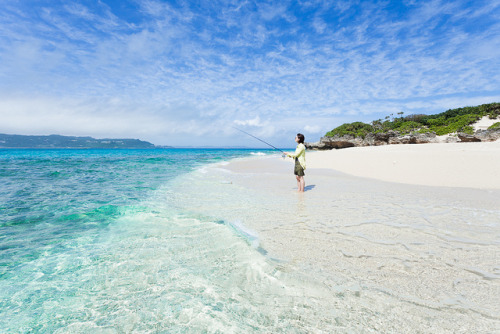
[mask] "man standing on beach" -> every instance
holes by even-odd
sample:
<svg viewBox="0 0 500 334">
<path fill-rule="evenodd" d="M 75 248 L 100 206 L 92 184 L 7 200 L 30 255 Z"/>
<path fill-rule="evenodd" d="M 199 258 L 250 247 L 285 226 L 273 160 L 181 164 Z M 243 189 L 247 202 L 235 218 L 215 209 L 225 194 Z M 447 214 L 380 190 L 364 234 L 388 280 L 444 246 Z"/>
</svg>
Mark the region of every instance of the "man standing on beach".
<svg viewBox="0 0 500 334">
<path fill-rule="evenodd" d="M 297 145 L 295 153 L 291 154 L 285 154 L 289 157 L 295 159 L 294 173 L 296 176 L 298 188 L 298 192 L 304 192 L 305 184 L 304 178 L 305 174 L 306 165 L 305 154 L 305 147 L 304 142 L 305 138 L 303 134 L 298 133 L 295 138 Z"/>
</svg>

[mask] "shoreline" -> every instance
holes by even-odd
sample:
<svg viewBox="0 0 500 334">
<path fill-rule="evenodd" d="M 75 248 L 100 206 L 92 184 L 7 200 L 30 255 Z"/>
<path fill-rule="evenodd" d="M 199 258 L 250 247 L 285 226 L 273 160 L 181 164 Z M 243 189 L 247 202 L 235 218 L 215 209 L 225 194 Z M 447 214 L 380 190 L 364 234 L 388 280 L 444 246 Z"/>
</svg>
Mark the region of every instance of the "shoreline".
<svg viewBox="0 0 500 334">
<path fill-rule="evenodd" d="M 342 314 L 341 319 L 348 319 L 353 310 L 358 315 L 355 319 L 364 323 L 363 328 L 376 328 L 380 325 L 380 331 L 397 332 L 403 329 L 410 332 L 454 332 L 462 330 L 473 332 L 489 332 L 500 324 L 497 299 L 500 291 L 496 252 L 498 245 L 498 217 L 500 213 L 500 190 L 491 173 L 499 164 L 500 143 L 486 146 L 482 143 L 458 144 L 398 145 L 306 153 L 306 193 L 298 193 L 291 159 L 283 160 L 277 155 L 232 161 L 215 169 L 213 174 L 220 186 L 210 185 L 209 191 L 203 192 L 205 198 L 215 198 L 206 210 L 229 222 L 238 221 L 257 235 L 260 245 L 270 259 L 276 260 L 284 271 L 306 274 L 327 289 L 332 296 L 329 303 Z M 403 174 L 400 183 L 392 170 L 388 181 L 370 172 L 382 169 L 385 165 L 377 165 L 376 155 L 386 161 L 386 155 L 410 161 L 399 169 L 405 172 L 421 163 L 421 177 L 428 177 L 430 182 Z M 467 183 L 451 177 L 441 181 L 434 169 L 439 167 L 448 173 L 453 167 L 456 173 L 469 172 L 476 166 L 487 165 L 493 167 Z M 349 167 L 359 164 L 363 175 L 355 177 Z M 458 159 L 463 167 L 453 166 L 449 159 Z M 370 322 L 374 314 L 379 314 L 376 325 Z M 410 184 L 411 180 L 429 184 Z"/>
<path fill-rule="evenodd" d="M 493 142 L 406 144 L 399 144 L 326 150 L 306 150 L 306 157 L 307 166 L 306 173 L 306 187 L 308 176 L 319 175 L 343 174 L 347 176 L 405 185 L 453 188 L 465 188 L 485 190 L 500 190 L 500 140 Z M 241 160 L 229 160 L 224 168 L 237 173 L 282 173 L 293 178 L 292 160 L 287 158 L 283 160 L 277 155 L 250 156 Z"/>
<path fill-rule="evenodd" d="M 336 310 L 339 325 L 359 324 L 358 330 L 376 329 L 380 332 L 458 332 L 490 332 L 500 324 L 498 303 L 500 275 L 495 251 L 498 247 L 498 218 L 500 214 L 500 190 L 486 190 L 479 188 L 455 188 L 394 183 L 352 176 L 325 166 L 328 156 L 339 151 L 308 154 L 309 167 L 306 171 L 306 193 L 298 193 L 291 159 L 283 159 L 277 154 L 236 159 L 212 164 L 201 170 L 188 174 L 176 181 L 179 190 L 174 192 L 180 196 L 184 207 L 194 214 L 209 217 L 225 223 L 275 266 L 276 274 L 294 278 L 309 301 L 317 286 L 322 291 L 317 310 Z M 312 160 L 319 158 L 323 168 L 317 168 Z M 358 155 L 358 150 L 350 150 Z"/>
</svg>

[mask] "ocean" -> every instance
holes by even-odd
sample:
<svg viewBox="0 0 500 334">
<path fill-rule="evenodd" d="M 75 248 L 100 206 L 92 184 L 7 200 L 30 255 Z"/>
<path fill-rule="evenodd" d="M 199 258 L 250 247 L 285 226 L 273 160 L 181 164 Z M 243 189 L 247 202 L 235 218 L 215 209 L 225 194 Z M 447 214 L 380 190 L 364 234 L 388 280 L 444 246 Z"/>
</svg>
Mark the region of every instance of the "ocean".
<svg viewBox="0 0 500 334">
<path fill-rule="evenodd" d="M 404 185 L 354 177 L 333 171 L 309 169 L 306 173 L 306 194 L 297 194 L 291 159 L 283 160 L 273 150 L 225 149 L 157 149 L 153 150 L 0 150 L 0 333 L 491 333 L 500 330 L 499 306 L 500 286 L 498 227 L 500 223 L 500 191 Z"/>
<path fill-rule="evenodd" d="M 258 237 L 237 221 L 225 221 L 216 216 L 205 215 L 191 209 L 204 203 L 191 202 L 182 196 L 182 179 L 191 173 L 203 173 L 204 166 L 247 157 L 273 154 L 268 150 L 224 149 L 90 150 L 0 150 L 0 333 L 173 333 L 196 332 L 240 333 L 263 332 L 306 332 L 328 327 L 334 320 L 326 310 L 320 309 L 314 295 L 321 296 L 322 287 L 281 270 L 279 261 L 268 258 L 258 244 Z"/>
</svg>

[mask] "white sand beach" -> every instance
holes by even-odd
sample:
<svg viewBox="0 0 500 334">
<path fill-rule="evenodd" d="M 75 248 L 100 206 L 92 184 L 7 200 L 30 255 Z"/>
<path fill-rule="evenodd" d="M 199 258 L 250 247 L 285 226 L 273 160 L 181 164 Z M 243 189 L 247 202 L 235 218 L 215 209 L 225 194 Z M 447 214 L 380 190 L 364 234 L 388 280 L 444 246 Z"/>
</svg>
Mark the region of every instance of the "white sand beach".
<svg viewBox="0 0 500 334">
<path fill-rule="evenodd" d="M 477 143 L 402 145 L 371 147 L 307 153 L 306 192 L 297 194 L 292 159 L 283 160 L 279 155 L 233 161 L 194 174 L 182 182 L 182 189 L 192 210 L 201 214 L 213 214 L 239 229 L 244 226 L 242 234 L 258 240 L 258 245 L 270 259 L 278 261 L 281 275 L 297 273 L 305 277 L 301 294 L 311 303 L 311 310 L 328 331 L 332 328 L 341 332 L 427 333 L 491 333 L 500 329 L 500 251 L 500 142 Z M 318 289 L 310 291 L 310 282 L 315 282 Z"/>
<path fill-rule="evenodd" d="M 494 142 L 468 143 L 447 143 L 412 145 L 391 145 L 372 147 L 360 147 L 319 152 L 308 152 L 307 160 L 309 169 L 326 168 L 331 169 L 356 176 L 377 179 L 385 181 L 419 185 L 454 187 L 464 187 L 490 189 L 500 189 L 500 141 Z"/>
</svg>

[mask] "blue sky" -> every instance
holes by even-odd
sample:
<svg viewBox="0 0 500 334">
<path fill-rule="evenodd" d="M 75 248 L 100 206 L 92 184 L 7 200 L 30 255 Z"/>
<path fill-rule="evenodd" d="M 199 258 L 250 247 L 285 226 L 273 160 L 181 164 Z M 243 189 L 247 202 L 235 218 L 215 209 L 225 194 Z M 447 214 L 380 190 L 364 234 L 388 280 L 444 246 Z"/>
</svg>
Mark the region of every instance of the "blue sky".
<svg viewBox="0 0 500 334">
<path fill-rule="evenodd" d="M 230 146 L 237 145 L 260 147 L 261 143 L 234 130 L 235 125 L 278 146 L 291 147 L 296 132 L 304 133 L 307 141 L 316 141 L 327 131 L 346 122 L 361 121 L 369 122 L 393 113 L 437 113 L 452 108 L 500 101 L 500 0 L 450 1 L 341 1 L 312 0 L 296 1 L 158 1 L 154 0 L 88 1 L 0 0 L 0 133 L 86 135 L 102 138 L 139 138 L 160 145 Z"/>
</svg>

